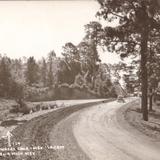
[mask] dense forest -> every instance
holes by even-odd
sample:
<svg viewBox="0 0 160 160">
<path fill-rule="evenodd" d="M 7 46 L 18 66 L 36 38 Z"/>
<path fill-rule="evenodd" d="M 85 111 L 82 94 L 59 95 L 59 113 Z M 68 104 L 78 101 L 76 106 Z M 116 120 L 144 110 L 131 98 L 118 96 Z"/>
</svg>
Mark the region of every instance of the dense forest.
<svg viewBox="0 0 160 160">
<path fill-rule="evenodd" d="M 54 49 L 45 56 L 38 60 L 35 59 L 34 56 L 28 57 L 29 58 L 24 57 L 17 59 L 12 59 L 4 55 L 0 57 L 0 97 L 20 99 L 21 98 L 32 101 L 49 100 L 59 99 L 80 98 L 98 98 L 115 97 L 116 95 L 115 88 L 113 84 L 112 76 L 114 73 L 114 80 L 117 73 L 115 67 L 111 65 L 103 64 L 99 58 L 98 47 L 99 47 L 98 38 L 98 32 L 101 31 L 102 27 L 98 22 L 91 22 L 87 25 L 85 25 L 86 34 L 82 41 L 77 46 L 70 42 L 66 43 L 62 48 L 62 57 L 57 57 Z M 77 93 L 82 95 L 77 97 L 75 92 L 75 90 L 82 93 Z M 88 93 L 89 95 L 87 96 L 83 93 Z M 65 93 L 66 90 L 66 95 L 61 95 Z M 119 79 L 119 76 L 116 77 Z"/>
</svg>

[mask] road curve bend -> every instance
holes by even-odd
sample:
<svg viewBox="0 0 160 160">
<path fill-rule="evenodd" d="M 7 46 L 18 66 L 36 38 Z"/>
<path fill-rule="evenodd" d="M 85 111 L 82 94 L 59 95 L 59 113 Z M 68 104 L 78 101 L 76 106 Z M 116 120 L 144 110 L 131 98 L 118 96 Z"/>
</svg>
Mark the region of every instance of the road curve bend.
<svg viewBox="0 0 160 160">
<path fill-rule="evenodd" d="M 160 144 L 148 138 L 139 132 L 132 132 L 131 128 L 124 127 L 118 122 L 117 116 L 119 109 L 124 106 L 124 103 L 119 103 L 115 101 L 111 102 L 102 104 L 91 107 L 81 111 L 77 119 L 72 127 L 74 136 L 75 136 L 77 142 L 80 147 L 86 154 L 91 160 L 160 160 Z M 125 103 L 130 103 L 134 99 L 127 99 Z"/>
</svg>

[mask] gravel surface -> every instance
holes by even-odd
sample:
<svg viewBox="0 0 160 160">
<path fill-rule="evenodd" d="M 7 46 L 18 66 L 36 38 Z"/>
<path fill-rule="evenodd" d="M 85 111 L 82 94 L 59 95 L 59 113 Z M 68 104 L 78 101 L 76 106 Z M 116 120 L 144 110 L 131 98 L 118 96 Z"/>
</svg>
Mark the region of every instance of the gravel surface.
<svg viewBox="0 0 160 160">
<path fill-rule="evenodd" d="M 44 150 L 35 150 L 35 156 L 18 156 L 0 157 L 0 160 L 91 160 L 89 159 L 96 160 L 159 160 L 160 155 L 159 150 L 160 146 L 159 131 L 159 109 L 154 107 L 157 112 L 150 112 L 149 122 L 142 121 L 141 113 L 139 111 L 139 100 L 135 99 L 126 99 L 126 103 L 110 102 L 106 103 L 102 102 L 92 102 L 85 104 L 81 104 L 59 109 L 49 113 L 33 118 L 24 124 L 21 125 L 13 131 L 13 136 L 12 141 L 17 142 L 21 142 L 22 147 L 42 146 Z M 47 149 L 46 146 L 62 146 L 60 150 Z M 0 147 L 6 146 L 6 141 L 1 141 Z"/>
<path fill-rule="evenodd" d="M 135 106 L 135 99 L 127 99 L 125 103 L 112 102 L 105 104 L 97 105 L 93 107 L 89 108 L 82 112 L 77 119 L 77 121 L 74 125 L 73 132 L 79 145 L 86 155 L 92 160 L 160 160 L 160 151 L 159 153 L 160 144 L 154 140 L 146 136 L 128 124 L 128 123 L 124 118 L 124 111 L 120 109 L 130 107 Z"/>
<path fill-rule="evenodd" d="M 29 102 L 28 104 L 32 109 L 32 107 L 36 107 L 36 105 L 51 106 L 56 104 L 57 106 L 57 108 L 44 110 L 37 111 L 30 114 L 23 115 L 21 114 L 11 114 L 9 113 L 9 109 L 10 109 L 12 105 L 17 104 L 12 100 L 10 100 L 0 99 L 0 107 L 2 111 L 0 113 L 0 118 L 5 117 L 5 119 L 11 119 L 21 121 L 25 121 L 24 120 L 28 121 L 32 119 L 56 110 L 60 108 L 64 108 L 69 107 L 74 105 L 76 108 L 76 105 L 81 104 L 83 104 L 91 102 L 96 102 L 106 100 L 104 99 L 93 99 L 85 100 L 87 99 L 77 100 L 58 100 L 54 101 L 38 102 Z M 4 126 L 0 126 L 0 139 L 7 134 L 8 131 L 12 131 L 11 132 L 17 127 L 17 124 L 14 125 L 5 127 Z M 8 109 L 7 114 L 6 116 L 4 113 L 7 110 L 4 109 Z M 11 117 L 11 115 L 13 115 L 12 118 Z"/>
<path fill-rule="evenodd" d="M 56 131 L 57 129 L 56 125 L 57 126 L 61 121 L 69 116 L 73 113 L 80 110 L 81 109 L 92 106 L 96 104 L 104 103 L 104 101 L 102 102 L 91 102 L 89 103 L 76 105 L 71 107 L 63 108 L 54 111 L 50 113 L 48 113 L 32 119 L 24 124 L 20 125 L 12 132 L 13 136 L 12 141 L 17 142 L 21 142 L 21 146 L 25 147 L 40 146 L 41 146 L 46 149 L 41 150 L 35 152 L 36 156 L 15 156 L 1 157 L 0 156 L 1 160 L 32 160 L 58 160 L 65 159 L 70 156 L 70 160 L 74 159 L 78 159 L 81 160 L 81 156 L 82 157 L 87 160 L 87 157 L 79 148 L 72 134 L 70 122 L 66 122 L 66 125 L 64 122 L 65 130 L 61 129 L 61 131 L 57 132 L 60 137 L 52 136 L 51 137 L 51 133 L 53 133 L 54 127 Z M 46 145 L 51 146 L 60 145 L 64 145 L 64 149 L 62 150 L 55 150 L 47 149 L 45 147 Z M 6 141 L 1 140 L 0 147 L 4 147 L 6 145 Z M 77 150 L 77 157 L 75 156 L 73 152 L 72 148 L 75 148 L 74 152 L 75 151 Z M 53 143 L 54 139 L 56 140 L 57 144 Z M 61 137 L 66 137 L 64 138 L 59 138 Z M 62 153 L 59 152 L 64 152 Z"/>
</svg>

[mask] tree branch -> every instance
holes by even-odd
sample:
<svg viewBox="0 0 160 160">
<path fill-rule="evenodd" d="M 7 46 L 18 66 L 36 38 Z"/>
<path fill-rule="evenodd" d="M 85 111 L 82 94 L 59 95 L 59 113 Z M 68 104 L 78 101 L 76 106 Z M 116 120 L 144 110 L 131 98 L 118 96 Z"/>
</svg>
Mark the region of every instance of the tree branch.
<svg viewBox="0 0 160 160">
<path fill-rule="evenodd" d="M 123 19 L 124 19 L 126 18 L 122 16 L 110 11 L 111 15 L 112 13 L 113 15 Z"/>
</svg>

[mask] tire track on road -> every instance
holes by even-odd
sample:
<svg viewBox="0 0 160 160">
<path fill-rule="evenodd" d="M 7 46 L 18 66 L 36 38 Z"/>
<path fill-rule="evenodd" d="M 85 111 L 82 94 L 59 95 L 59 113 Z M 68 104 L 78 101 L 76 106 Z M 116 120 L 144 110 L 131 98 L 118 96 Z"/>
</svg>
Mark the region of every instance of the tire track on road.
<svg viewBox="0 0 160 160">
<path fill-rule="evenodd" d="M 149 160 L 159 160 L 160 154 L 158 146 L 143 134 L 139 132 L 132 133 L 129 126 L 127 129 L 122 127 L 116 116 L 119 115 L 119 109 L 128 105 L 133 105 L 132 100 L 127 100 L 127 104 L 123 104 L 116 102 L 111 102 L 106 104 L 100 105 L 101 107 L 98 105 L 81 112 L 79 119 L 73 128 L 74 135 L 76 138 L 78 143 L 82 149 L 88 156 L 92 160 Z"/>
</svg>

